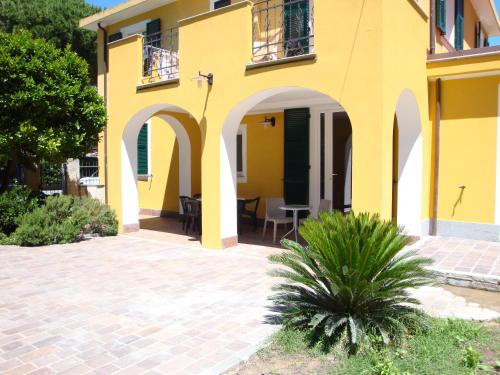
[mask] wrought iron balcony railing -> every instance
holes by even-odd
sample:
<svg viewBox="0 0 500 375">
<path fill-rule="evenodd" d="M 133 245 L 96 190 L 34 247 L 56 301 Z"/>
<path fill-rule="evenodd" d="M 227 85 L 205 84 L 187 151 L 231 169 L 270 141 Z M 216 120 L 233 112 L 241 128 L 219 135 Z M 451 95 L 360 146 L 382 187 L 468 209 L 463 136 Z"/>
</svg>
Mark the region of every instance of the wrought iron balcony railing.
<svg viewBox="0 0 500 375">
<path fill-rule="evenodd" d="M 171 28 L 157 33 L 145 35 L 144 38 L 143 61 L 143 82 L 145 83 L 178 78 L 179 70 L 179 47 L 178 28 Z"/>
<path fill-rule="evenodd" d="M 256 63 L 261 62 L 276 60 L 283 58 L 303 55 L 312 53 L 314 48 L 314 14 L 313 0 L 262 0 L 255 3 L 252 10 L 253 26 L 253 53 L 252 62 Z"/>
</svg>

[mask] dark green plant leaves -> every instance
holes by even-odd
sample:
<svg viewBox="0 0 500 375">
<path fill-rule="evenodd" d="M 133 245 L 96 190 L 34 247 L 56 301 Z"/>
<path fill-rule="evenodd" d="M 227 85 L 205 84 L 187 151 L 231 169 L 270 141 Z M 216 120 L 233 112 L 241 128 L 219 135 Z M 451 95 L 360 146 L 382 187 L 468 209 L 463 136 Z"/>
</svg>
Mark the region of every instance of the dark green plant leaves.
<svg viewBox="0 0 500 375">
<path fill-rule="evenodd" d="M 350 214 L 346 216 L 338 212 L 322 213 L 320 220 L 308 219 L 300 229 L 300 233 L 307 243 L 307 248 L 288 240 L 281 242 L 286 249 L 282 254 L 270 256 L 270 261 L 281 266 L 271 274 L 285 281 L 274 288 L 275 292 L 270 298 L 274 303 L 273 310 L 279 314 L 281 322 L 287 326 L 308 330 L 314 343 L 321 339 L 333 344 L 344 338 L 350 353 L 354 353 L 368 334 L 380 336 L 384 344 L 396 340 L 409 331 L 426 328 L 426 316 L 417 307 L 418 301 L 410 298 L 407 289 L 429 284 L 432 280 L 431 273 L 424 268 L 431 260 L 415 257 L 413 252 L 402 252 L 409 241 L 402 233 L 401 229 L 391 223 L 380 220 L 378 216 Z"/>
</svg>

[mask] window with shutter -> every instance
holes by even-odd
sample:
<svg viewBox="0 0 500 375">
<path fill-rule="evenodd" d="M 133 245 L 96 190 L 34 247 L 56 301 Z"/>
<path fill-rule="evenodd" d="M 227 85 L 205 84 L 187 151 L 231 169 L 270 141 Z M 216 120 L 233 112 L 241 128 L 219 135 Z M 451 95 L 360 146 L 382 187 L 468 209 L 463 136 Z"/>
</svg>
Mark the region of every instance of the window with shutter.
<svg viewBox="0 0 500 375">
<path fill-rule="evenodd" d="M 123 38 L 121 31 L 116 33 L 112 34 L 108 36 L 108 41 L 109 43 L 114 42 Z"/>
<path fill-rule="evenodd" d="M 464 0 L 455 0 L 455 50 L 463 50 L 464 38 Z"/>
<path fill-rule="evenodd" d="M 479 22 L 476 23 L 475 34 L 475 48 L 480 48 L 481 46 L 481 41 L 482 37 L 481 32 L 481 23 Z"/>
<path fill-rule="evenodd" d="M 231 0 L 215 0 L 217 1 L 213 1 L 213 10 L 214 10 L 227 6 L 231 5 Z"/>
<path fill-rule="evenodd" d="M 144 176 L 151 174 L 149 172 L 148 153 L 149 153 L 148 149 L 149 145 L 148 138 L 149 138 L 148 133 L 148 125 L 146 122 L 142 127 L 139 133 L 137 141 L 137 155 L 138 159 L 137 168 L 137 174 Z"/>
<path fill-rule="evenodd" d="M 446 34 L 446 0 L 436 0 L 436 27 L 440 30 L 442 34 Z"/>
<path fill-rule="evenodd" d="M 284 42 L 285 54 L 287 57 L 301 55 L 309 53 L 309 0 L 285 0 L 283 6 Z"/>
<path fill-rule="evenodd" d="M 146 41 L 147 45 L 158 48 L 161 48 L 161 21 L 160 19 L 156 19 L 146 24 Z"/>
<path fill-rule="evenodd" d="M 237 178 L 239 183 L 247 183 L 247 129 L 245 124 L 241 124 L 239 127 L 236 139 L 236 156 L 237 174 Z"/>
</svg>

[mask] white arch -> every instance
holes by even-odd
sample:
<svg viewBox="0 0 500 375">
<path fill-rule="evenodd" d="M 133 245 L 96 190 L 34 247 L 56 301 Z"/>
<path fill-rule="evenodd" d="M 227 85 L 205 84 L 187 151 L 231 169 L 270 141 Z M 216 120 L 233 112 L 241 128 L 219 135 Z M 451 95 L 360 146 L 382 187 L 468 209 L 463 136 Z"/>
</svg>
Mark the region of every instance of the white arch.
<svg viewBox="0 0 500 375">
<path fill-rule="evenodd" d="M 398 177 L 397 216 L 397 224 L 405 227 L 407 233 L 411 235 L 420 235 L 422 231 L 422 196 L 423 174 L 423 148 L 421 119 L 416 98 L 410 90 L 404 90 L 400 96 L 396 108 L 396 114 L 399 134 L 398 141 L 399 148 L 398 159 Z"/>
<path fill-rule="evenodd" d="M 137 138 L 142 125 L 156 113 L 160 111 L 177 110 L 180 109 L 172 105 L 160 104 L 156 104 L 143 109 L 131 118 L 126 125 L 123 133 L 121 145 L 121 163 L 122 179 L 121 183 L 122 197 L 122 223 L 125 228 L 135 229 L 139 229 L 139 205 L 137 179 Z M 172 116 L 163 114 L 158 117 L 167 122 L 175 132 L 179 146 L 179 191 L 180 195 L 191 195 L 191 146 L 189 137 L 186 130 L 178 120 Z"/>
<path fill-rule="evenodd" d="M 221 239 L 233 239 L 237 237 L 237 194 L 236 149 L 236 141 L 238 128 L 244 116 L 254 107 L 261 102 L 276 95 L 287 92 L 300 91 L 318 92 L 304 87 L 290 86 L 284 86 L 265 90 L 255 94 L 246 99 L 234 108 L 226 118 L 222 132 L 220 143 L 220 201 L 221 223 Z M 329 97 L 334 103 L 336 101 Z"/>
</svg>

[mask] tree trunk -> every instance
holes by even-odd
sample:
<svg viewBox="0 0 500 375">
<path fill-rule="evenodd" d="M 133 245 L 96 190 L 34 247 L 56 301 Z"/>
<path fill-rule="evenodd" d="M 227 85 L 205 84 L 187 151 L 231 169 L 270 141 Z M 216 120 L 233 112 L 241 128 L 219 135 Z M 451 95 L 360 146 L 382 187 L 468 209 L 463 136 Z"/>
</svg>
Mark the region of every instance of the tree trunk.
<svg viewBox="0 0 500 375">
<path fill-rule="evenodd" d="M 0 193 L 2 193 L 6 191 L 8 187 L 10 181 L 14 176 L 15 178 L 16 167 L 16 163 L 12 160 L 8 160 L 6 164 L 5 171 L 5 172 L 0 182 Z"/>
</svg>

